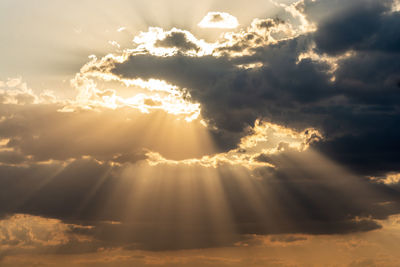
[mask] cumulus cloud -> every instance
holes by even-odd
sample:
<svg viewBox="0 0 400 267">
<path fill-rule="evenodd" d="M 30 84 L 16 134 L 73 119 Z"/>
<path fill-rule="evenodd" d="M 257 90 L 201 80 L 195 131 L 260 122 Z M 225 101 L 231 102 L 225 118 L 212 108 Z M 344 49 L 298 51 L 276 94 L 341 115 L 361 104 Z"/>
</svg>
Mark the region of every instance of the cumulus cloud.
<svg viewBox="0 0 400 267">
<path fill-rule="evenodd" d="M 364 1 L 354 3 L 351 7 L 346 10 L 341 12 L 335 16 L 330 17 L 320 23 L 318 30 L 315 34 L 315 39 L 318 49 L 329 54 L 339 54 L 349 50 L 382 50 L 388 52 L 398 49 L 397 45 L 399 41 L 397 37 L 398 14 L 394 13 L 387 13 L 390 9 L 389 1 Z"/>
<path fill-rule="evenodd" d="M 174 28 L 168 31 L 158 27 L 151 27 L 145 32 L 140 32 L 133 40 L 137 45 L 136 49 L 130 50 L 130 53 L 135 52 L 143 52 L 143 50 L 147 51 L 151 54 L 161 56 L 176 54 L 178 52 L 194 56 L 195 55 L 201 56 L 210 54 L 213 49 L 213 44 L 208 43 L 201 39 L 197 39 L 193 34 L 188 31 Z"/>
<path fill-rule="evenodd" d="M 193 57 L 183 54 L 177 54 L 161 57 L 156 55 L 132 53 L 122 62 L 117 62 L 108 71 L 121 79 L 153 78 L 165 80 L 187 90 L 195 101 L 201 104 L 201 115 L 220 130 L 220 134 L 238 132 L 253 124 L 257 118 L 266 118 L 273 122 L 303 129 L 310 126 L 318 129 L 329 137 L 326 142 L 317 147 L 336 159 L 351 164 L 361 160 L 364 167 L 373 168 L 372 164 L 365 164 L 364 153 L 353 155 L 354 159 L 345 159 L 346 155 L 339 151 L 342 146 L 335 146 L 339 153 L 329 152 L 330 143 L 360 135 L 359 141 L 370 140 L 369 145 L 365 144 L 364 148 L 384 150 L 381 136 L 395 136 L 397 132 L 398 67 L 397 39 L 387 35 L 397 19 L 397 14 L 390 11 L 389 2 L 370 1 L 366 6 L 361 2 L 354 2 L 349 8 L 334 15 L 318 19 L 318 29 L 299 31 L 289 37 L 253 46 L 251 53 L 240 54 L 235 52 L 245 51 L 249 46 L 249 42 L 238 45 L 234 54 L 226 53 L 221 56 L 210 55 L 201 57 Z M 299 11 L 306 20 L 311 8 L 327 5 L 326 1 L 309 2 L 305 1 L 292 6 L 284 6 L 285 11 L 295 16 Z M 278 20 L 257 20 L 251 28 L 276 29 L 286 24 Z M 377 161 L 374 171 L 388 171 L 396 165 L 388 163 L 394 160 L 392 149 L 385 151 L 387 168 Z M 252 42 L 258 42 L 253 33 L 240 34 Z M 215 51 L 223 51 L 222 46 L 216 46 Z M 356 29 L 357 34 L 347 33 L 352 29 Z M 238 68 L 252 65 L 259 67 L 251 68 Z M 240 135 L 231 141 L 238 143 Z M 349 24 L 353 27 L 345 27 L 344 21 Z M 362 171 L 358 166 L 352 165 L 358 171 Z M 371 27 L 363 27 L 367 23 L 371 23 Z M 236 145 L 232 143 L 227 148 L 231 148 Z M 357 31 L 358 27 L 362 27 L 363 31 Z"/>
<path fill-rule="evenodd" d="M 198 26 L 204 28 L 215 28 L 230 29 L 238 27 L 239 23 L 236 17 L 233 16 L 228 13 L 224 12 L 210 12 L 199 22 Z"/>
<path fill-rule="evenodd" d="M 191 50 L 198 50 L 199 48 L 197 45 L 189 40 L 184 32 L 175 31 L 170 33 L 164 38 L 165 39 L 159 40 L 155 43 L 155 46 L 160 47 L 175 47 L 179 49 L 184 51 Z"/>
</svg>

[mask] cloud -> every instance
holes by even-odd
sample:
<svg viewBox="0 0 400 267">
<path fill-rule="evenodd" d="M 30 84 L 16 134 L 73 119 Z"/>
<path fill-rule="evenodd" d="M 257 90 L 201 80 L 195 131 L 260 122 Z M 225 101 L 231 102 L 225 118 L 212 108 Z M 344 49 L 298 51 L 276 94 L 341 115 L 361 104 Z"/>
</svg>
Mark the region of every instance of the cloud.
<svg viewBox="0 0 400 267">
<path fill-rule="evenodd" d="M 1 82 L 0 131 L 0 215 L 22 213 L 62 220 L 62 224 L 88 225 L 92 227 L 73 229 L 111 246 L 129 249 L 162 250 L 200 248 L 215 246 L 230 246 L 253 234 L 339 234 L 370 231 L 382 228 L 379 221 L 399 212 L 398 176 L 373 180 L 364 176 L 382 177 L 399 171 L 399 88 L 398 13 L 392 11 L 388 1 L 358 1 L 324 16 L 315 16 L 312 10 L 325 9 L 329 1 L 300 1 L 290 5 L 278 4 L 286 18 L 256 18 L 248 27 L 227 33 L 214 43 L 208 43 L 183 30 L 154 28 L 136 35 L 134 48 L 100 58 L 93 56 L 71 82 L 77 91 L 77 98 L 59 100 L 48 93 L 36 94 L 18 79 Z M 226 25 L 226 13 L 208 13 L 207 25 Z M 276 242 L 285 243 L 300 241 L 294 238 L 277 238 Z M 131 95 L 123 96 L 121 85 L 132 89 Z M 102 89 L 113 83 L 118 89 Z M 337 0 L 337 6 L 347 1 Z"/>
<path fill-rule="evenodd" d="M 170 33 L 163 39 L 162 40 L 158 40 L 155 44 L 156 47 L 175 47 L 183 51 L 192 50 L 196 50 L 200 49 L 197 45 L 189 40 L 184 32 L 174 31 Z"/>
<path fill-rule="evenodd" d="M 272 242 L 285 243 L 291 243 L 296 242 L 303 241 L 307 240 L 307 237 L 301 236 L 292 236 L 288 235 L 290 236 L 274 236 L 270 237 L 270 241 Z"/>
<path fill-rule="evenodd" d="M 73 160 L 68 162 L 53 162 L 23 166 L 0 166 L 1 205 L 0 214 L 24 213 L 62 219 L 66 222 L 93 226 L 76 232 L 89 236 L 106 244 L 134 249 L 160 250 L 171 249 L 183 249 L 232 245 L 251 234 L 307 233 L 312 234 L 338 234 L 368 231 L 382 227 L 375 219 L 383 219 L 392 214 L 399 212 L 397 194 L 383 183 L 372 183 L 367 179 L 360 179 L 349 174 L 312 152 L 288 152 L 269 156 L 276 168 L 258 168 L 251 171 L 239 165 L 201 166 L 188 166 L 182 162 L 172 165 L 152 165 L 144 161 L 116 165 L 111 162 L 100 162 L 90 158 Z M 217 214 L 226 214 L 223 218 Z M 190 234 L 191 238 L 184 238 Z"/>
<path fill-rule="evenodd" d="M 262 42 L 257 45 L 252 45 L 258 39 L 253 32 L 240 33 L 244 40 L 251 34 L 247 42 L 235 42 L 232 48 L 236 46 L 234 53 L 227 52 L 221 56 L 211 55 L 200 57 L 193 57 L 183 54 L 177 54 L 161 57 L 154 55 L 131 53 L 125 61 L 116 63 L 109 71 L 121 79 L 153 78 L 165 80 L 189 92 L 193 100 L 201 104 L 201 115 L 219 130 L 217 136 L 226 136 L 224 144 L 221 140 L 221 145 L 227 149 L 233 148 L 240 138 L 240 134 L 232 139 L 232 134 L 240 132 L 259 118 L 264 118 L 274 123 L 287 125 L 299 129 L 311 127 L 318 129 L 328 137 L 322 145 L 316 147 L 333 158 L 348 165 L 356 171 L 362 171 L 359 167 L 350 164 L 359 161 L 366 168 L 362 173 L 396 171 L 398 163 L 391 150 L 383 149 L 389 144 L 388 137 L 398 135 L 398 83 L 400 79 L 398 62 L 397 41 L 395 32 L 398 14 L 391 12 L 389 2 L 380 2 L 370 1 L 366 6 L 361 2 L 352 3 L 347 9 L 318 20 L 318 28 L 313 31 L 300 31 L 289 38 L 278 39 L 273 42 Z M 385 158 L 372 158 L 380 168 L 376 168 L 361 157 L 366 153 L 352 154 L 353 159 L 349 159 L 338 149 L 346 146 L 337 146 L 337 153 L 324 148 L 331 143 L 349 139 L 353 137 L 366 142 L 356 148 L 353 142 L 353 150 L 369 149 L 369 153 L 378 150 L 385 154 Z M 310 8 L 327 5 L 326 1 L 306 2 L 297 7 L 296 12 L 310 12 Z M 253 29 L 265 24 L 275 29 L 288 24 L 275 20 L 261 20 L 254 23 Z M 227 46 L 216 46 L 216 51 L 230 51 Z M 246 69 L 239 66 L 250 66 L 253 64 L 259 67 Z M 246 51 L 251 47 L 251 51 L 241 55 L 240 51 Z M 391 144 L 396 148 L 396 142 L 391 138 Z M 383 140 L 388 141 L 387 145 L 383 145 Z M 352 35 L 350 30 L 358 31 Z M 308 20 L 307 13 L 302 13 Z"/>
<path fill-rule="evenodd" d="M 161 111 L 145 114 L 131 108 L 88 110 L 78 109 L 73 112 L 61 112 L 63 105 L 59 104 L 15 105 L 1 105 L 0 113 L 3 118 L 0 122 L 0 137 L 8 140 L 4 147 L 8 151 L 2 151 L 0 158 L 3 158 L 3 162 L 18 162 L 26 158 L 25 163 L 53 160 L 67 160 L 71 158 L 79 158 L 83 156 L 91 156 L 101 161 L 113 160 L 120 161 L 128 158 L 135 159 L 131 155 L 144 155 L 144 149 L 156 151 L 174 159 L 181 159 L 189 157 L 196 157 L 216 151 L 204 144 L 201 150 L 196 143 L 196 137 L 190 134 L 196 131 L 199 137 L 206 134 L 206 128 L 198 121 L 192 123 L 190 127 L 186 127 L 187 122 L 184 120 L 176 121 L 176 116 Z M 163 124 L 155 125 L 153 129 L 147 127 L 149 121 L 161 120 L 170 126 L 165 128 Z M 179 134 L 172 135 L 170 134 L 178 129 L 182 129 Z M 162 136 L 168 137 L 168 144 L 163 142 Z M 170 144 L 176 148 L 172 152 L 169 148 Z M 181 144 L 182 139 L 187 141 L 186 145 Z"/>
<path fill-rule="evenodd" d="M 298 46 L 300 51 L 305 50 L 299 40 L 293 40 L 270 46 L 266 50 L 255 56 L 251 62 L 265 61 L 263 67 L 255 69 L 241 69 L 236 66 L 241 60 L 224 57 L 217 58 L 210 56 L 200 57 L 200 58 L 178 55 L 163 58 L 149 55 L 131 55 L 126 62 L 115 64 L 112 73 L 123 78 L 136 78 L 141 77 L 145 79 L 153 78 L 166 80 L 188 90 L 194 100 L 202 104 L 202 111 L 203 117 L 215 122 L 218 128 L 232 130 L 240 130 L 254 122 L 256 118 L 266 116 L 273 117 L 275 110 L 281 114 L 280 110 L 289 103 L 294 108 L 285 110 L 288 120 L 291 112 L 298 112 L 302 104 L 315 102 L 330 95 L 328 74 L 324 72 L 328 67 L 324 64 L 318 64 L 305 60 L 297 64 L 296 51 L 290 51 Z M 286 78 L 291 72 L 291 79 Z M 318 88 L 326 88 L 322 92 Z M 290 91 L 294 88 L 298 88 L 294 91 Z"/>
<path fill-rule="evenodd" d="M 91 228 L 87 226 L 67 224 L 59 220 L 23 214 L 15 214 L 4 218 L 0 219 L 0 261 L 2 261 L 2 257 L 6 255 L 15 255 L 35 253 L 39 254 L 44 253 L 55 253 L 61 249 L 65 253 L 89 251 L 89 242 L 93 247 L 96 242 L 89 236 L 78 234 L 79 230 Z"/>
<path fill-rule="evenodd" d="M 210 54 L 213 49 L 213 44 L 207 42 L 201 39 L 197 39 L 191 32 L 175 28 L 168 31 L 158 27 L 149 27 L 148 31 L 139 33 L 133 40 L 137 45 L 136 49 L 130 51 L 147 51 L 151 54 L 161 56 L 172 55 L 178 52 L 194 56 L 201 56 Z"/>
<path fill-rule="evenodd" d="M 208 12 L 206 16 L 199 22 L 198 26 L 204 28 L 213 28 L 232 29 L 238 27 L 239 24 L 237 18 L 225 12 Z"/>
<path fill-rule="evenodd" d="M 382 49 L 387 52 L 392 51 L 397 49 L 398 40 L 397 35 L 398 14 L 394 13 L 386 14 L 390 9 L 389 1 L 356 1 L 351 7 L 344 11 L 321 22 L 315 35 L 315 40 L 318 49 L 325 53 L 336 54 L 342 53 L 351 49 L 356 50 L 361 50 Z"/>
</svg>

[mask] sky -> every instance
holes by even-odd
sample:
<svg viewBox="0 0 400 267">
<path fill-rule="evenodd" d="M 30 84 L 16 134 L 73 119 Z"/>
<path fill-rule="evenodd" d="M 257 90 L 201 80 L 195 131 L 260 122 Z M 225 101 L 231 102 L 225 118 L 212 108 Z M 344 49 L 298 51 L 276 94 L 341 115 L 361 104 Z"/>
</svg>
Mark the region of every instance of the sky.
<svg viewBox="0 0 400 267">
<path fill-rule="evenodd" d="M 400 73 L 400 2 L 396 0 L 207 0 L 199 2 L 184 0 L 119 0 L 113 1 L 1 0 L 0 8 L 0 266 L 350 266 L 400 266 Z"/>
</svg>

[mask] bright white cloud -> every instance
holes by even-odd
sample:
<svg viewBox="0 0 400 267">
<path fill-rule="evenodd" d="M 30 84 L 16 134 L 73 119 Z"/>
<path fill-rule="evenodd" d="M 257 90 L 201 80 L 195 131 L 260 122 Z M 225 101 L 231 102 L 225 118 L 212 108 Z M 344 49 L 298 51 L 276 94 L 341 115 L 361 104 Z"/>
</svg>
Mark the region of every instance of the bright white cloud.
<svg viewBox="0 0 400 267">
<path fill-rule="evenodd" d="M 206 28 L 212 28 L 231 29 L 236 28 L 239 24 L 237 18 L 225 12 L 209 12 L 201 21 L 198 25 L 199 27 Z"/>
</svg>

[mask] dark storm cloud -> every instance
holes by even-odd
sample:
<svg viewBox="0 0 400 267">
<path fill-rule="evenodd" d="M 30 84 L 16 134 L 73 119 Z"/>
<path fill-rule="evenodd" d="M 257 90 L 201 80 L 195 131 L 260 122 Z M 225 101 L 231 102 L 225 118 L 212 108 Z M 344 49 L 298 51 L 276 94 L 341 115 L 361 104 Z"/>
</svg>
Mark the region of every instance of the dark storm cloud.
<svg viewBox="0 0 400 267">
<path fill-rule="evenodd" d="M 333 54 L 341 53 L 350 50 L 381 50 L 387 52 L 399 52 L 399 12 L 390 12 L 393 1 L 356 0 L 347 2 L 339 0 L 333 1 L 324 1 L 308 2 L 305 7 L 307 15 L 311 18 L 316 20 L 318 24 L 318 29 L 315 35 L 315 39 L 318 49 L 322 52 Z"/>
<path fill-rule="evenodd" d="M 356 54 L 340 62 L 336 74 L 337 80 L 334 85 L 336 90 L 348 98 L 349 103 L 341 107 L 342 111 L 335 112 L 337 122 L 329 126 L 327 121 L 325 128 L 332 127 L 354 128 L 349 135 L 343 136 L 333 140 L 317 144 L 318 148 L 342 163 L 366 175 L 382 174 L 388 171 L 399 171 L 399 143 L 396 137 L 400 134 L 399 120 L 400 116 L 399 110 L 400 92 L 398 84 L 400 80 L 400 33 L 399 29 L 400 17 L 399 12 L 389 12 L 391 1 L 357 1 L 352 3 L 350 8 L 321 22 L 315 35 L 316 49 L 329 54 L 336 54 L 351 50 Z"/>
<path fill-rule="evenodd" d="M 153 78 L 164 79 L 183 88 L 187 88 L 194 100 L 201 103 L 203 115 L 219 128 L 219 132 L 214 133 L 219 142 L 222 146 L 231 148 L 235 146 L 245 127 L 253 124 L 257 117 L 266 117 L 272 121 L 300 128 L 304 128 L 321 123 L 324 115 L 316 116 L 313 110 L 321 106 L 318 102 L 335 95 L 329 80 L 327 64 L 303 60 L 298 64 L 296 63 L 298 54 L 307 50 L 310 42 L 308 36 L 283 42 L 263 48 L 259 48 L 253 56 L 231 59 L 224 57 L 217 58 L 210 56 L 197 58 L 180 54 L 170 57 L 160 57 L 149 55 L 134 55 L 125 63 L 117 64 L 113 72 L 124 77 L 133 78 Z M 254 62 L 264 62 L 264 67 L 256 69 L 241 69 L 236 67 L 237 64 L 248 64 Z M 315 103 L 315 108 L 310 104 Z"/>
<path fill-rule="evenodd" d="M 297 112 L 307 103 L 317 101 L 329 95 L 330 87 L 328 83 L 327 65 L 314 63 L 308 60 L 303 60 L 300 64 L 296 64 L 298 53 L 307 49 L 308 38 L 301 38 L 273 45 L 262 49 L 252 57 L 232 60 L 225 57 L 216 58 L 211 56 L 199 57 L 191 57 L 180 54 L 169 57 L 160 57 L 149 55 L 134 55 L 127 61 L 116 66 L 113 72 L 124 77 L 133 78 L 153 78 L 164 79 L 172 83 L 188 89 L 193 99 L 200 102 L 203 106 L 203 115 L 217 125 L 221 130 L 240 131 L 248 125 L 252 124 L 257 117 L 262 116 L 272 117 L 277 116 L 285 116 L 298 114 L 305 115 Z M 262 61 L 266 64 L 263 68 L 246 70 L 237 68 L 237 64 L 256 62 Z"/>
<path fill-rule="evenodd" d="M 150 55 L 133 55 L 125 62 L 116 64 L 113 73 L 128 78 L 153 78 L 164 79 L 183 88 L 187 88 L 194 99 L 202 104 L 202 115 L 219 128 L 219 139 L 224 147 L 234 147 L 243 129 L 253 124 L 255 119 L 260 117 L 279 124 L 297 128 L 316 127 L 325 134 L 326 140 L 319 147 L 334 158 L 354 169 L 372 175 L 389 171 L 400 171 L 400 158 L 396 152 L 398 141 L 393 136 L 399 135 L 400 99 L 400 76 L 399 29 L 400 17 L 399 13 L 390 11 L 391 1 L 356 1 L 349 3 L 342 1 L 334 1 L 339 7 L 334 8 L 329 1 L 305 1 L 304 11 L 313 19 L 316 12 L 332 6 L 332 12 L 315 18 L 318 27 L 316 32 L 302 35 L 293 39 L 253 48 L 253 55 L 231 58 L 227 56 L 216 58 L 211 56 L 203 57 L 191 57 L 180 54 L 168 57 L 158 57 Z M 299 55 L 309 50 L 315 41 L 315 53 L 337 55 L 352 51 L 352 55 L 338 61 L 335 73 L 335 81 L 331 82 L 332 74 L 328 63 L 307 58 L 298 61 Z M 237 64 L 263 63 L 263 67 L 252 69 L 238 69 Z M 332 145 L 352 138 L 357 139 L 358 146 Z M 230 135 L 236 138 L 223 138 Z"/>
<path fill-rule="evenodd" d="M 321 22 L 315 35 L 315 40 L 318 48 L 323 52 L 334 54 L 341 53 L 351 49 L 355 49 L 366 48 L 374 45 L 374 38 L 380 39 L 378 34 L 390 34 L 390 32 L 386 33 L 382 32 L 381 25 L 386 19 L 382 19 L 382 13 L 389 10 L 388 1 L 356 1 L 350 8 L 333 16 L 325 21 Z M 396 37 L 392 36 L 391 39 Z"/>
<path fill-rule="evenodd" d="M 382 175 L 389 171 L 399 171 L 399 153 L 400 145 L 398 141 L 398 137 L 400 133 L 398 126 L 400 122 L 399 115 L 396 115 L 394 119 L 389 116 L 387 120 L 385 120 L 388 125 L 378 125 L 375 127 L 384 127 L 381 129 L 376 129 L 366 133 L 361 133 L 357 135 L 347 135 L 330 140 L 314 144 L 315 148 L 323 153 L 340 162 L 353 170 L 365 175 Z M 376 120 L 380 120 L 379 116 Z M 391 119 L 393 121 L 387 121 Z"/>
</svg>

